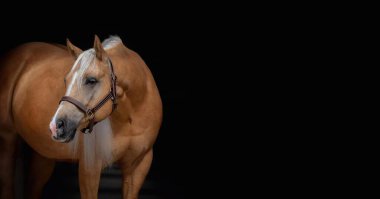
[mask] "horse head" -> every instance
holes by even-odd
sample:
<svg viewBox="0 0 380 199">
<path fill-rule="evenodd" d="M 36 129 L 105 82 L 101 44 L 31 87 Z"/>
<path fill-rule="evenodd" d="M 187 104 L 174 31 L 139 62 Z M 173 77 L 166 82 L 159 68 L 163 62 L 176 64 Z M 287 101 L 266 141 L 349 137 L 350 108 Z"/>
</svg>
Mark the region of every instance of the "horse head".
<svg viewBox="0 0 380 199">
<path fill-rule="evenodd" d="M 103 47 L 98 37 L 95 35 L 94 45 L 91 49 L 84 51 L 77 47 L 67 40 L 67 47 L 68 51 L 75 60 L 74 64 L 69 72 L 65 77 L 66 92 L 59 105 L 50 123 L 50 129 L 52 133 L 52 139 L 58 142 L 70 142 L 74 137 L 77 131 L 80 130 L 85 133 L 91 133 L 93 125 L 97 122 L 101 121 L 108 117 L 116 106 L 116 76 L 113 70 L 112 62 Z"/>
</svg>

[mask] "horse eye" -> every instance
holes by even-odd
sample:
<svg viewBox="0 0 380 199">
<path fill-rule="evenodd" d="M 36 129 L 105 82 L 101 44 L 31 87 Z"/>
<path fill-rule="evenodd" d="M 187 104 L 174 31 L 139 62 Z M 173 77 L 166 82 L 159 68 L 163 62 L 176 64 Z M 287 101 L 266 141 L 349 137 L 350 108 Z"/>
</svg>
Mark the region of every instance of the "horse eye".
<svg viewBox="0 0 380 199">
<path fill-rule="evenodd" d="M 92 77 L 88 77 L 87 79 L 86 77 L 85 85 L 95 85 L 98 81 L 96 78 Z"/>
</svg>

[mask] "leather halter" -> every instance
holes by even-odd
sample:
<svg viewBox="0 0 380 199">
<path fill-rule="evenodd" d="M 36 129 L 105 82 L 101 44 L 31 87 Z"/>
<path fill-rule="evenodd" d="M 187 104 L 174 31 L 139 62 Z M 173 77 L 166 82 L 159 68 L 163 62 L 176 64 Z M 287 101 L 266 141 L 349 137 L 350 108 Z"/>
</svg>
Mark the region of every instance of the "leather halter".
<svg viewBox="0 0 380 199">
<path fill-rule="evenodd" d="M 59 103 L 63 102 L 61 101 L 66 101 L 74 105 L 81 111 L 85 114 L 89 121 L 88 126 L 84 128 L 80 131 L 86 134 L 91 133 L 93 129 L 93 126 L 97 123 L 95 120 L 95 114 L 107 101 L 111 99 L 112 101 L 112 111 L 111 113 L 115 110 L 117 105 L 116 98 L 116 85 L 117 77 L 114 72 L 113 65 L 110 59 L 108 59 L 111 72 L 111 88 L 109 93 L 100 101 L 92 108 L 89 108 L 79 101 L 69 96 L 63 96 L 60 101 Z"/>
</svg>

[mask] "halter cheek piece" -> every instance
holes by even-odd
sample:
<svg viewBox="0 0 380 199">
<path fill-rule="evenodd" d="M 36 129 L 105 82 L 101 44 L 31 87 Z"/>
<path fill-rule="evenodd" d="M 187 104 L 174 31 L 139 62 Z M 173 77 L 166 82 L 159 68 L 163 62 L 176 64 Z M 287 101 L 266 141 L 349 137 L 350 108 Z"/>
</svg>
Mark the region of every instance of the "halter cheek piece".
<svg viewBox="0 0 380 199">
<path fill-rule="evenodd" d="M 97 123 L 95 120 L 95 114 L 107 101 L 111 99 L 112 101 L 112 111 L 111 113 L 115 110 L 117 106 L 116 97 L 116 84 L 117 78 L 114 72 L 113 65 L 110 59 L 108 59 L 109 64 L 111 72 L 111 88 L 109 93 L 98 103 L 93 108 L 89 108 L 84 105 L 84 104 L 73 98 L 69 96 L 63 96 L 60 101 L 60 104 L 62 101 L 66 101 L 74 105 L 85 114 L 89 121 L 88 126 L 84 128 L 80 131 L 86 134 L 92 133 L 93 127 Z"/>
</svg>

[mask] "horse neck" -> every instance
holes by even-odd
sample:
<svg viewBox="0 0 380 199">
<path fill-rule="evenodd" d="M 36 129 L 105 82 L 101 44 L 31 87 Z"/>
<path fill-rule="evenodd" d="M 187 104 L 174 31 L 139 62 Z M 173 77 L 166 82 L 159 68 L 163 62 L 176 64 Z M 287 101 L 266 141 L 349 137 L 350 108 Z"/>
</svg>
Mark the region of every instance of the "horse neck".
<svg viewBox="0 0 380 199">
<path fill-rule="evenodd" d="M 118 105 L 110 117 L 112 125 L 119 127 L 129 125 L 133 122 L 137 120 L 141 112 L 140 108 L 146 103 L 146 99 L 148 90 L 147 85 L 149 81 L 149 76 L 147 68 L 145 64 L 138 55 L 134 52 L 128 49 L 122 45 L 121 45 L 107 51 L 108 55 L 112 61 L 114 66 L 115 73 L 117 77 L 117 85 L 123 89 L 123 94 L 117 98 Z"/>
</svg>

